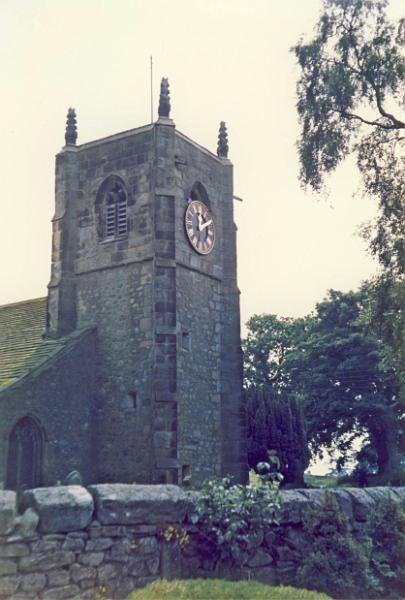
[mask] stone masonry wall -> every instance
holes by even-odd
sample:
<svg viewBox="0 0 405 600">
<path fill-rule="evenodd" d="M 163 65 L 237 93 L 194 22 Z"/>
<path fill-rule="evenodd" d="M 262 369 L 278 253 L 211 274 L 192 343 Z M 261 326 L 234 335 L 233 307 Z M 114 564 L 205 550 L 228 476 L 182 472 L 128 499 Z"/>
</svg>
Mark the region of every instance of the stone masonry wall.
<svg viewBox="0 0 405 600">
<path fill-rule="evenodd" d="M 176 301 L 178 336 L 177 368 L 178 372 L 178 448 L 179 464 L 185 472 L 189 469 L 192 480 L 198 484 L 213 474 L 230 474 L 239 482 L 246 481 L 246 448 L 241 447 L 241 440 L 245 439 L 241 410 L 242 388 L 242 370 L 240 342 L 239 294 L 236 281 L 236 230 L 233 213 L 232 165 L 229 161 L 220 159 L 177 132 L 175 143 L 176 227 L 177 296 Z M 184 230 L 184 214 L 190 197 L 196 197 L 208 205 L 215 224 L 215 246 L 210 254 L 201 256 L 191 248 Z"/>
<path fill-rule="evenodd" d="M 75 333 L 65 340 L 65 346 L 47 359 L 45 364 L 38 366 L 35 370 L 12 385 L 5 388 L 0 392 L 1 417 L 0 422 L 0 480 L 4 486 L 11 485 L 7 481 L 7 463 L 10 449 L 9 444 L 11 432 L 20 418 L 27 415 L 35 419 L 40 425 L 43 435 L 42 466 L 41 485 L 56 485 L 57 481 L 63 481 L 71 470 L 79 470 L 86 482 L 91 483 L 98 480 L 93 478 L 93 463 L 91 426 L 93 415 L 94 366 L 96 349 L 96 334 L 92 329 Z"/>
<path fill-rule="evenodd" d="M 175 485 L 146 486 L 123 484 L 103 484 L 88 487 L 72 486 L 34 489 L 24 492 L 17 502 L 15 491 L 0 491 L 0 599 L 47 599 L 92 598 L 98 590 L 110 598 L 125 597 L 133 589 L 144 585 L 158 578 L 191 577 L 213 577 L 213 564 L 199 541 L 197 532 L 189 523 L 187 516 L 192 511 L 195 494 L 188 494 Z M 257 542 L 257 548 L 249 560 L 245 576 L 268 583 L 294 583 L 294 576 L 305 547 L 305 534 L 302 528 L 302 518 L 309 507 L 319 505 L 325 494 L 325 490 L 296 490 L 283 492 L 284 500 L 279 517 L 280 525 L 272 527 Z M 354 531 L 361 530 L 372 507 L 380 499 L 388 495 L 398 501 L 405 501 L 405 488 L 384 488 L 352 489 L 348 488 L 331 491 L 350 520 Z M 189 540 L 187 544 L 181 544 L 182 536 L 187 532 Z"/>
</svg>

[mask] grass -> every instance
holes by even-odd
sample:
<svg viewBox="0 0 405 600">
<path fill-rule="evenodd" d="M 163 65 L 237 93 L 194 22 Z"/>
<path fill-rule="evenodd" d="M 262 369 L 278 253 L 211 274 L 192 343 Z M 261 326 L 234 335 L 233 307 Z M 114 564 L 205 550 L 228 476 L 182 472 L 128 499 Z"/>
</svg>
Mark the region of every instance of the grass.
<svg viewBox="0 0 405 600">
<path fill-rule="evenodd" d="M 252 581 L 239 581 L 235 582 L 216 579 L 196 579 L 190 580 L 156 581 L 141 589 L 134 591 L 128 596 L 127 600 L 329 600 L 330 597 L 322 593 L 289 587 L 280 586 L 276 587 L 262 584 Z"/>
<path fill-rule="evenodd" d="M 318 475 L 304 474 L 304 480 L 307 486 L 313 488 L 333 488 L 339 486 L 339 481 L 338 477 L 331 475 L 326 475 L 322 476 Z"/>
<path fill-rule="evenodd" d="M 332 488 L 337 487 L 342 485 L 342 483 L 337 476 L 329 475 L 320 475 L 304 474 L 304 480 L 307 487 L 312 488 Z M 249 484 L 254 486 L 257 485 L 258 477 L 252 468 L 249 473 Z M 285 488 L 281 487 L 281 494 L 284 489 L 294 489 L 287 486 Z"/>
</svg>

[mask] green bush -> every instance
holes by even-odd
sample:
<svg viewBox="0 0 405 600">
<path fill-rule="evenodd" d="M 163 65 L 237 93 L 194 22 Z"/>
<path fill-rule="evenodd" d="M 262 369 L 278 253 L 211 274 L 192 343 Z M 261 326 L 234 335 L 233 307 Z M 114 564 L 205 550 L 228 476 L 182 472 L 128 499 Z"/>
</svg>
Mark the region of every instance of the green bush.
<svg viewBox="0 0 405 600">
<path fill-rule="evenodd" d="M 405 507 L 390 498 L 387 498 L 379 502 L 369 518 L 369 535 L 372 541 L 372 550 L 371 565 L 374 573 L 381 583 L 383 598 L 392 597 L 401 598 L 405 597 Z"/>
<path fill-rule="evenodd" d="M 229 477 L 221 480 L 208 480 L 202 487 L 191 522 L 196 526 L 208 545 L 210 554 L 214 564 L 220 563 L 231 568 L 243 565 L 248 560 L 257 544 L 257 540 L 268 526 L 275 522 L 275 514 L 281 503 L 279 492 L 278 473 L 270 473 L 271 469 L 269 463 L 259 463 L 257 469 L 263 474 L 258 474 L 256 485 L 233 485 Z"/>
<path fill-rule="evenodd" d="M 322 506 L 309 510 L 304 519 L 304 528 L 307 534 L 309 545 L 297 574 L 297 582 L 304 587 L 326 592 L 335 598 L 363 598 L 373 596 L 379 588 L 378 584 L 370 569 L 371 542 L 366 537 L 362 544 L 353 537 L 349 521 L 338 505 L 333 495 L 327 492 Z"/>
<path fill-rule="evenodd" d="M 327 600 L 331 597 L 319 593 L 290 587 L 273 587 L 250 581 L 231 582 L 221 580 L 198 579 L 192 580 L 157 581 L 144 588 L 131 593 L 127 600 L 243 600 Z"/>
</svg>

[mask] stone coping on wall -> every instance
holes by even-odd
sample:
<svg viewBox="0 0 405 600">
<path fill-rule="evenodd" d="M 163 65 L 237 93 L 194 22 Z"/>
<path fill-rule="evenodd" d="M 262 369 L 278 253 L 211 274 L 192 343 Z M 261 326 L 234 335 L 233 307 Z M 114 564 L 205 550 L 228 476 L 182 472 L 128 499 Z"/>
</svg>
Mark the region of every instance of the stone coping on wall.
<svg viewBox="0 0 405 600">
<path fill-rule="evenodd" d="M 35 528 L 41 533 L 64 533 L 84 529 L 95 519 L 102 525 L 118 524 L 123 525 L 152 524 L 175 522 L 182 522 L 185 518 L 187 511 L 192 510 L 194 494 L 187 493 L 180 487 L 173 485 L 99 484 L 86 488 L 77 485 L 37 488 L 24 491 L 18 500 L 16 492 L 8 490 L 0 490 L 0 536 L 6 536 L 18 528 L 24 515 L 28 513 L 37 517 Z"/>
<path fill-rule="evenodd" d="M 93 598 L 98 589 L 106 589 L 108 598 L 125 597 L 133 589 L 161 577 L 212 577 L 214 567 L 212 559 L 204 548 L 196 528 L 191 525 L 186 515 L 192 512 L 198 494 L 173 485 L 99 484 L 86 488 L 79 486 L 63 486 L 28 490 L 19 495 L 9 490 L 0 491 L 0 598 L 23 599 Z M 303 489 L 282 491 L 283 503 L 278 518 L 279 524 L 258 537 L 256 546 L 247 563 L 249 577 L 271 584 L 294 584 L 294 578 L 305 548 L 305 532 L 302 526 L 303 517 L 308 508 L 319 506 L 328 491 L 332 494 L 351 522 L 353 530 L 360 532 L 372 507 L 381 499 L 388 496 L 399 502 L 405 500 L 405 488 L 389 488 L 375 488 Z M 188 543 L 183 547 L 180 540 L 185 533 Z"/>
<path fill-rule="evenodd" d="M 38 521 L 37 525 L 39 533 L 61 533 L 85 529 L 93 519 L 104 525 L 122 525 L 157 524 L 173 522 L 182 522 L 193 507 L 198 496 L 198 492 L 189 492 L 175 485 L 100 484 L 85 488 L 78 485 L 37 488 L 23 492 L 18 502 L 16 492 L 8 490 L 0 490 L 0 536 L 8 535 L 18 526 L 23 516 L 28 509 L 37 515 Z M 405 500 L 405 487 L 375 487 L 365 488 L 298 489 L 281 491 L 283 500 L 278 519 L 280 523 L 301 523 L 305 511 L 311 506 L 321 505 L 326 493 L 332 493 L 341 508 L 348 517 L 360 521 L 365 520 L 370 509 L 378 500 L 388 495 L 397 501 Z"/>
</svg>

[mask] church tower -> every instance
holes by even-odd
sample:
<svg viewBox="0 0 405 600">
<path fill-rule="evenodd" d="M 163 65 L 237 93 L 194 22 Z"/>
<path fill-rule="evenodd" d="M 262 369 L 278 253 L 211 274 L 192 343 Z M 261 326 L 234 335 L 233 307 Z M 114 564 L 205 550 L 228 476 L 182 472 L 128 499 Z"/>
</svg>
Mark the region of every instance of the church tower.
<svg viewBox="0 0 405 600">
<path fill-rule="evenodd" d="M 52 270 L 48 296 L 47 337 L 57 339 L 73 331 L 95 328 L 97 359 L 92 375 L 96 381 L 94 397 L 90 398 L 93 482 L 180 483 L 189 477 L 196 486 L 209 476 L 233 475 L 238 482 L 245 481 L 247 474 L 245 434 L 243 422 L 242 357 L 240 344 L 239 294 L 236 278 L 236 229 L 233 218 L 233 167 L 228 158 L 228 144 L 225 123 L 220 124 L 217 156 L 179 132 L 170 116 L 169 82 L 162 79 L 158 120 L 154 123 L 77 146 L 76 114 L 69 108 L 64 149 L 56 156 L 56 208 L 53 224 Z"/>
</svg>

